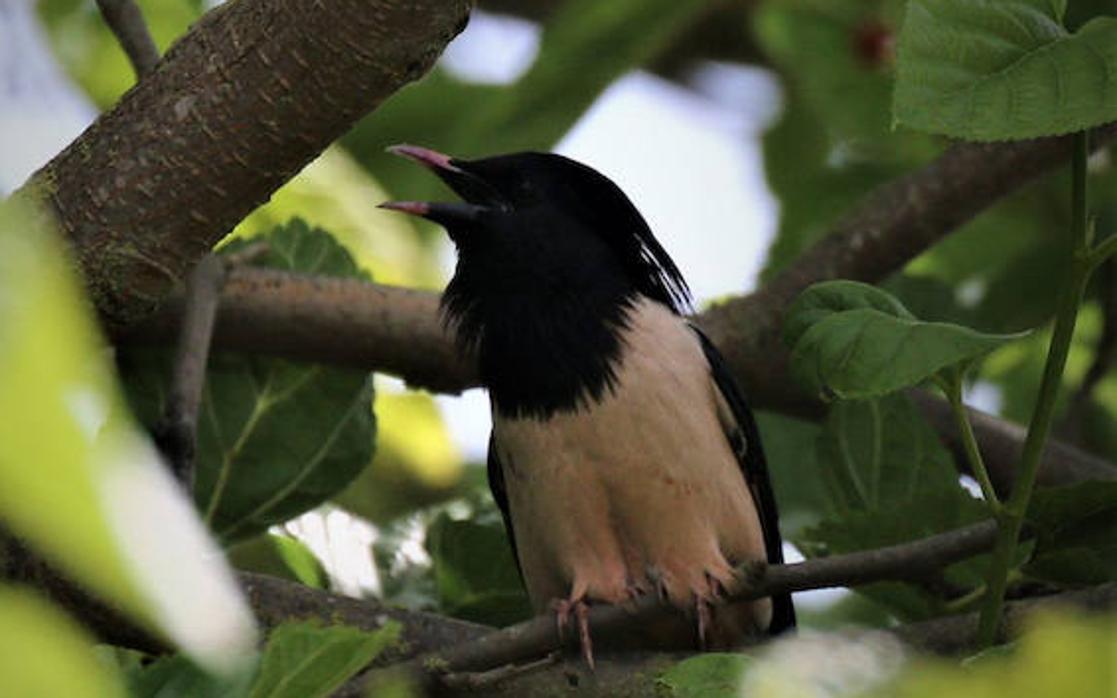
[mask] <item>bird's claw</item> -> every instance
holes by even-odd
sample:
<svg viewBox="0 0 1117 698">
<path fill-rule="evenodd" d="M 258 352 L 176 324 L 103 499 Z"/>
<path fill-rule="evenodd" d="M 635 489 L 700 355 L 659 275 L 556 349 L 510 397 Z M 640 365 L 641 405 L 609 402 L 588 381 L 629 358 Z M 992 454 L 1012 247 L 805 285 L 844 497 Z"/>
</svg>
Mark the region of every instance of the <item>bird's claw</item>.
<svg viewBox="0 0 1117 698">
<path fill-rule="evenodd" d="M 579 598 L 575 600 L 563 599 L 556 600 L 553 605 L 556 616 L 558 632 L 560 639 L 564 638 L 567 624 L 570 616 L 574 616 L 577 625 L 579 641 L 583 656 L 590 670 L 595 670 L 592 641 L 590 634 L 588 618 L 589 607 L 583 599 Z"/>
</svg>

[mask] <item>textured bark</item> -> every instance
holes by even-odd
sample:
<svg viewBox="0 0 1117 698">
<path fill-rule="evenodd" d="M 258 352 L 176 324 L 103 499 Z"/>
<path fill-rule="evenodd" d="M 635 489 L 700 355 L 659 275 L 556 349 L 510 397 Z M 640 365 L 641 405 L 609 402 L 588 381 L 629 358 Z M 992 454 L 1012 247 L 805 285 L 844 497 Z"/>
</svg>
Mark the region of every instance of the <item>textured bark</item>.
<svg viewBox="0 0 1117 698">
<path fill-rule="evenodd" d="M 244 217 L 361 117 L 405 84 L 423 75 L 467 21 L 470 0 L 340 0 L 324 3 L 307 0 L 239 0 L 211 11 L 168 51 L 155 70 L 32 178 L 22 193 L 42 199 L 72 241 L 96 306 L 110 326 L 124 326 L 144 316 L 178 285 L 193 264 Z"/>
</svg>

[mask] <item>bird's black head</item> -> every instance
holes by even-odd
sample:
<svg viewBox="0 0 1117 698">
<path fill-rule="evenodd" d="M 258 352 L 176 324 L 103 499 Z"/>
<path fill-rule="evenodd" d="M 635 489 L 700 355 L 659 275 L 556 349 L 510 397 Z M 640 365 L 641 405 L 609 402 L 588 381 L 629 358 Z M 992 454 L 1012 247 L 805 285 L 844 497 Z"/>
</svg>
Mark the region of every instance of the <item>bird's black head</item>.
<svg viewBox="0 0 1117 698">
<path fill-rule="evenodd" d="M 453 324 L 465 349 L 477 352 L 483 379 L 499 412 L 506 415 L 544 417 L 600 399 L 615 383 L 614 367 L 621 351 L 619 335 L 634 302 L 642 296 L 680 313 L 688 307 L 689 291 L 677 268 L 655 238 L 640 213 L 612 181 L 587 166 L 556 154 L 527 152 L 463 161 L 418 146 L 394 146 L 391 151 L 427 166 L 465 201 L 452 203 L 390 202 L 383 207 L 425 217 L 444 226 L 459 250 L 458 266 L 443 298 L 444 316 Z"/>
</svg>

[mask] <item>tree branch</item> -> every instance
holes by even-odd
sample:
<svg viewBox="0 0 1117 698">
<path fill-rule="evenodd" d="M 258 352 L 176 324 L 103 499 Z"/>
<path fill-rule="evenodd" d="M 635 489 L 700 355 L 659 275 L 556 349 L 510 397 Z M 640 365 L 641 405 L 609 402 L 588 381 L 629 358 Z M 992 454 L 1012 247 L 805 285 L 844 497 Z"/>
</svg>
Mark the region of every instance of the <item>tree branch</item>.
<svg viewBox="0 0 1117 698">
<path fill-rule="evenodd" d="M 243 0 L 211 10 L 168 50 L 159 67 L 34 176 L 17 195 L 33 197 L 52 213 L 73 244 L 93 301 L 109 326 L 124 326 L 144 316 L 181 283 L 188 270 L 231 228 L 361 117 L 402 86 L 424 74 L 447 44 L 465 25 L 471 0 L 338 0 L 327 3 L 304 0 Z"/>
<path fill-rule="evenodd" d="M 155 43 L 149 32 L 142 13 L 133 0 L 97 0 L 97 4 L 107 24 L 117 39 L 128 58 L 139 81 L 152 72 L 159 60 L 159 53 Z"/>
<path fill-rule="evenodd" d="M 239 268 L 231 272 L 223 291 L 214 340 L 222 349 L 373 369 L 400 377 L 413 387 L 448 393 L 456 393 L 478 384 L 474 364 L 457 352 L 452 337 L 438 318 L 438 294 L 353 280 L 306 276 L 266 269 Z M 983 412 L 967 408 L 994 483 L 1000 493 L 1010 490 L 1024 434 L 1023 428 Z M 1040 485 L 1068 484 L 1086 480 L 1117 479 L 1117 469 L 1106 461 L 1063 443 L 1051 441 L 1046 448 L 1040 474 Z M 117 342 L 164 343 L 174 336 L 182 311 L 182 298 L 175 298 L 141 324 L 115 336 Z M 949 448 L 961 455 L 962 445 L 946 401 L 923 391 L 911 391 L 912 397 Z M 752 400 L 755 407 L 789 409 L 790 401 L 782 400 L 773 406 L 761 397 Z M 820 416 L 819 410 L 801 409 L 798 414 Z M 785 389 L 791 394 L 795 389 L 790 383 Z M 753 366 L 744 367 L 750 376 Z"/>
<path fill-rule="evenodd" d="M 966 528 L 895 546 L 784 565 L 747 564 L 741 568 L 738 581 L 725 595 L 726 602 L 750 600 L 785 592 L 841 586 L 850 586 L 888 579 L 909 579 L 988 550 L 996 538 L 996 523 L 987 521 Z M 487 671 L 502 666 L 535 659 L 569 645 L 572 638 L 560 638 L 554 616 L 542 616 L 493 632 L 481 638 L 410 660 L 406 669 L 422 680 L 429 681 L 444 673 Z M 591 608 L 589 619 L 595 637 L 608 637 L 626 629 L 675 612 L 653 595 L 646 595 L 634 601 L 629 607 L 599 606 Z"/>
<path fill-rule="evenodd" d="M 318 590 L 293 582 L 264 575 L 240 572 L 238 577 L 256 617 L 266 632 L 287 621 L 314 619 L 326 624 L 343 624 L 374 631 L 392 620 L 402 625 L 402 641 L 377 660 L 381 663 L 397 662 L 441 647 L 465 643 L 491 632 L 491 628 L 432 614 L 408 611 L 384 605 L 374 599 L 358 599 Z M 156 654 L 168 651 L 166 644 L 133 624 L 123 616 L 67 579 L 12 537 L 0 529 L 0 556 L 3 581 L 30 585 L 44 593 L 69 612 L 103 642 Z"/>
<path fill-rule="evenodd" d="M 154 439 L 158 447 L 170 464 L 171 471 L 188 492 L 193 492 L 198 412 L 205 381 L 205 375 L 220 293 L 226 277 L 225 261 L 213 254 L 203 257 L 189 277 L 187 285 L 180 333 L 176 350 L 169 392 L 163 416 L 154 431 Z"/>
<path fill-rule="evenodd" d="M 599 655 L 596 671 L 590 673 L 578 657 L 568 657 L 553 665 L 517 676 L 494 686 L 486 686 L 484 695 L 488 698 L 530 698 L 552 696 L 559 692 L 564 696 L 607 696 L 618 698 L 658 698 L 665 693 L 659 677 L 675 663 L 693 655 L 625 651 Z M 972 642 L 977 626 L 977 613 L 971 613 L 902 626 L 889 630 L 908 646 L 921 651 L 944 655 L 963 655 L 973 651 Z M 1007 637 L 1016 636 L 1024 629 L 1029 618 L 1041 610 L 1064 608 L 1106 613 L 1117 607 L 1117 584 L 1110 583 L 1099 587 L 1006 603 L 1004 629 Z M 468 688 L 448 687 L 439 687 L 438 695 L 447 697 L 477 695 Z M 354 686 L 338 694 L 347 698 L 364 695 Z"/>
<path fill-rule="evenodd" d="M 728 301 L 704 311 L 697 321 L 722 351 L 732 371 L 752 400 L 772 408 L 804 414 L 818 412 L 819 403 L 789 382 L 787 367 L 788 354 L 781 337 L 783 316 L 788 305 L 811 284 L 832 279 L 850 279 L 871 283 L 880 282 L 993 203 L 1041 174 L 1065 162 L 1070 157 L 1070 137 L 989 144 L 966 143 L 953 146 L 929 165 L 885 184 L 868 194 L 839 222 L 831 233 L 807 250 L 764 287 L 750 295 Z M 1092 133 L 1092 145 L 1100 148 L 1117 137 L 1117 121 Z"/>
</svg>

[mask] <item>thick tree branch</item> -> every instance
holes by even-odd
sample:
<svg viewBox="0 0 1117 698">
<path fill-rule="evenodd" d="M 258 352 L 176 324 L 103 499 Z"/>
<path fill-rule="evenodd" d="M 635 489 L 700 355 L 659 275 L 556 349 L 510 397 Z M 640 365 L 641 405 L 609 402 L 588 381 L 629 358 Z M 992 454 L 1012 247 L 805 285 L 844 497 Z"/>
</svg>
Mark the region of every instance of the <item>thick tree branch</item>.
<svg viewBox="0 0 1117 698">
<path fill-rule="evenodd" d="M 138 80 L 152 72 L 159 60 L 159 54 L 155 43 L 150 34 L 141 11 L 133 0 L 97 0 L 97 4 L 107 24 L 117 39 L 128 58 L 136 74 Z"/>
<path fill-rule="evenodd" d="M 911 579 L 992 548 L 996 533 L 995 523 L 988 521 L 962 529 L 897 546 L 783 565 L 748 564 L 742 567 L 739 582 L 726 592 L 728 602 L 760 598 L 783 592 L 862 584 L 887 579 Z M 560 638 L 553 616 L 541 616 L 457 646 L 419 657 L 409 662 L 407 670 L 427 679 L 444 673 L 484 671 L 537 658 L 568 645 L 572 637 Z M 595 637 L 608 637 L 633 626 L 674 612 L 653 594 L 638 599 L 627 608 L 615 606 L 597 606 L 590 610 L 590 625 Z"/>
<path fill-rule="evenodd" d="M 33 177 L 20 193 L 40 200 L 71 239 L 96 306 L 110 326 L 126 325 L 142 317 L 178 286 L 192 265 L 238 222 L 362 116 L 402 86 L 425 73 L 447 43 L 465 26 L 470 0 L 340 0 L 324 3 L 307 0 L 243 0 L 213 9 L 167 52 L 157 69 Z"/>
</svg>

